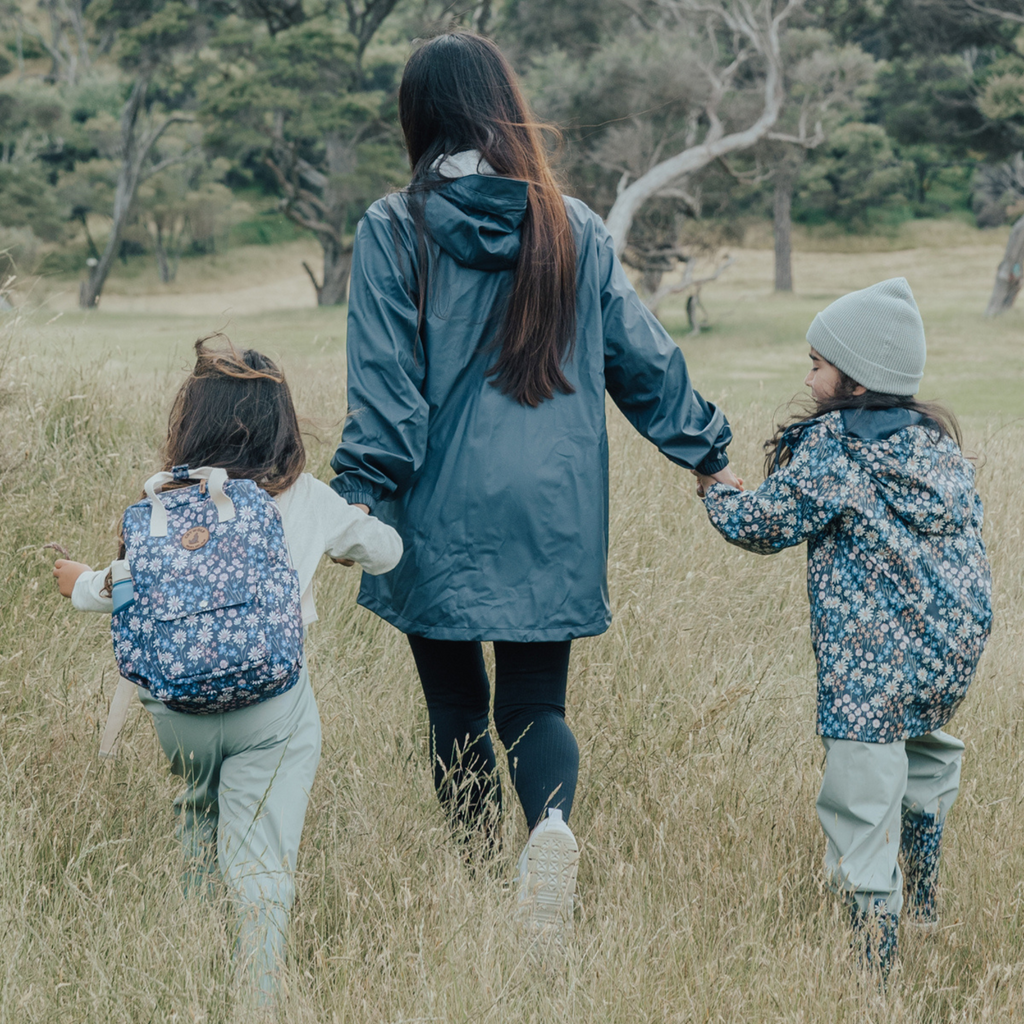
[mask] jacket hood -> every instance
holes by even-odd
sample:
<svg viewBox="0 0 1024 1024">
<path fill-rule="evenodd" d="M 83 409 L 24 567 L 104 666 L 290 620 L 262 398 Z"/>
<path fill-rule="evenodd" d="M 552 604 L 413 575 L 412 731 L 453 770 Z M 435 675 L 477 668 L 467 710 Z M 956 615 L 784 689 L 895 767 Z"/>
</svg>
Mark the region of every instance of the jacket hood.
<svg viewBox="0 0 1024 1024">
<path fill-rule="evenodd" d="M 839 437 L 849 456 L 870 478 L 888 507 L 918 533 L 947 534 L 959 531 L 972 520 L 975 496 L 973 468 L 950 437 L 937 442 L 934 430 L 928 429 L 930 422 L 919 414 L 903 409 L 883 410 L 845 410 L 839 415 L 842 427 Z"/>
<path fill-rule="evenodd" d="M 520 247 L 520 230 L 527 208 L 528 183 L 520 180 L 480 174 L 470 174 L 451 180 L 426 194 L 424 213 L 427 228 L 434 241 L 460 265 L 473 269 L 490 271 L 507 270 L 515 266 Z"/>
</svg>

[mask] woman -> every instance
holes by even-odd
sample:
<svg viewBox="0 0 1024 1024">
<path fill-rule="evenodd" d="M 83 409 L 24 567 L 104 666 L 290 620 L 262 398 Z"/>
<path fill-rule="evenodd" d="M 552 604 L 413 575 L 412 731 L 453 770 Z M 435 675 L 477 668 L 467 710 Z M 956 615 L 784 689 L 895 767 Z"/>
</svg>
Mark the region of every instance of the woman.
<svg viewBox="0 0 1024 1024">
<path fill-rule="evenodd" d="M 363 579 L 359 601 L 408 635 L 429 711 L 435 787 L 452 823 L 460 828 L 486 830 L 501 799 L 488 727 L 489 686 L 480 641 L 495 645 L 495 722 L 531 834 L 520 863 L 521 892 L 537 925 L 570 928 L 578 851 L 568 824 L 577 778 L 579 748 L 563 717 L 571 640 L 604 632 L 611 622 L 607 596 L 608 483 L 605 390 L 640 432 L 675 463 L 735 485 L 724 450 L 732 436 L 725 417 L 691 388 L 682 353 L 631 289 L 601 220 L 581 202 L 561 196 L 547 163 L 538 130 L 509 65 L 492 42 L 460 31 L 433 38 L 411 56 L 400 87 L 399 116 L 414 176 L 408 189 L 374 203 L 358 227 L 352 271 L 348 328 L 348 421 L 332 464 L 338 493 L 397 527 L 406 553 L 393 573 Z"/>
</svg>

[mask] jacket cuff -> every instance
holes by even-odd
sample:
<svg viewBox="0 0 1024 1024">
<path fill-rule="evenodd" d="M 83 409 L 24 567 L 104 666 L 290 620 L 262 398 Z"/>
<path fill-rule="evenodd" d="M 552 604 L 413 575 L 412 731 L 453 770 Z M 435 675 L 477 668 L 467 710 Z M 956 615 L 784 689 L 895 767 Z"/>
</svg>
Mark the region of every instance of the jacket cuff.
<svg viewBox="0 0 1024 1024">
<path fill-rule="evenodd" d="M 711 476 L 725 469 L 729 464 L 728 455 L 724 452 L 711 451 L 696 468 L 697 472 L 705 476 Z"/>
<path fill-rule="evenodd" d="M 371 492 L 367 490 L 343 489 L 343 483 L 340 477 L 336 477 L 330 483 L 331 488 L 350 504 L 361 504 L 366 506 L 372 510 L 377 502 L 376 496 Z"/>
</svg>

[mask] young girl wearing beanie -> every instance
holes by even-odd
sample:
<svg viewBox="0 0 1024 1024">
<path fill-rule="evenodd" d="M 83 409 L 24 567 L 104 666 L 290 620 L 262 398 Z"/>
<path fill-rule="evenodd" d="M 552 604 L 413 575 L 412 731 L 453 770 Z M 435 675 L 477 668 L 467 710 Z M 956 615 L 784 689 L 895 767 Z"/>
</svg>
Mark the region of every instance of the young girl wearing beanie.
<svg viewBox="0 0 1024 1024">
<path fill-rule="evenodd" d="M 990 571 L 981 536 L 983 514 L 972 466 L 961 453 L 959 428 L 950 412 L 914 398 L 923 375 L 926 347 L 922 320 L 906 279 L 894 278 L 842 297 L 816 316 L 807 333 L 812 367 L 806 379 L 814 405 L 810 417 L 781 427 L 766 445 L 766 480 L 756 491 L 741 491 L 701 476 L 698 490 L 712 524 L 729 542 L 764 555 L 807 541 L 811 633 L 818 671 L 817 727 L 826 751 L 826 766 L 817 809 L 827 840 L 825 874 L 849 904 L 852 922 L 864 941 L 862 960 L 887 973 L 896 955 L 899 917 L 906 896 L 907 923 L 931 928 L 936 921 L 936 885 L 944 820 L 958 792 L 963 744 L 942 730 L 964 698 L 991 628 Z"/>
</svg>

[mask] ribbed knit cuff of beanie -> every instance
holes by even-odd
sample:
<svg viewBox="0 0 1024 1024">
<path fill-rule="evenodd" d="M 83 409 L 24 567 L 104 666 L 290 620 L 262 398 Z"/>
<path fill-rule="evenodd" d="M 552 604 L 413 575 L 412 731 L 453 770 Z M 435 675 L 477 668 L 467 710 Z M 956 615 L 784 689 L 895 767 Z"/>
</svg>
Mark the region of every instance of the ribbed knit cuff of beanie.
<svg viewBox="0 0 1024 1024">
<path fill-rule="evenodd" d="M 898 277 L 840 297 L 814 318 L 806 336 L 809 343 L 821 356 L 859 384 L 872 391 L 894 395 L 916 395 L 923 374 L 926 354 L 926 345 L 923 321 L 906 278 Z"/>
</svg>

